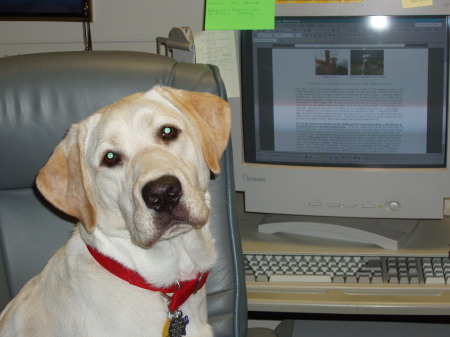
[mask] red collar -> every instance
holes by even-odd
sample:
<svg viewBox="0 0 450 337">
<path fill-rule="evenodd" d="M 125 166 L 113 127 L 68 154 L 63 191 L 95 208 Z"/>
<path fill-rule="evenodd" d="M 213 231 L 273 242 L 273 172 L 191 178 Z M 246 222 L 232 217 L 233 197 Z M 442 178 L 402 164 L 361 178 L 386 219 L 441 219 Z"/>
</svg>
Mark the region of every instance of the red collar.
<svg viewBox="0 0 450 337">
<path fill-rule="evenodd" d="M 169 306 L 169 311 L 174 312 L 193 294 L 203 287 L 208 276 L 208 272 L 201 274 L 199 273 L 195 279 L 186 281 L 183 281 L 168 287 L 161 288 L 152 286 L 145 281 L 142 276 L 135 271 L 130 269 L 109 257 L 104 255 L 94 248 L 88 245 L 86 245 L 90 253 L 99 264 L 114 275 L 131 284 L 138 287 L 152 291 L 157 291 L 163 294 L 173 294 L 170 299 Z"/>
</svg>

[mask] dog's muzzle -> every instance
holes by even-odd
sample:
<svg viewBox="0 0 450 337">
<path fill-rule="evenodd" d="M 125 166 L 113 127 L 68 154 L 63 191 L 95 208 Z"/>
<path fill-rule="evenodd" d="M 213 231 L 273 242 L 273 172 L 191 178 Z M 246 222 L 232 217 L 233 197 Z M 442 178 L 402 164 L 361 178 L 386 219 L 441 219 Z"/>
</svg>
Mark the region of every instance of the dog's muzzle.
<svg viewBox="0 0 450 337">
<path fill-rule="evenodd" d="M 192 217 L 191 211 L 180 201 L 184 193 L 183 190 L 182 185 L 178 178 L 172 175 L 166 175 L 154 180 L 146 183 L 142 189 L 141 193 L 145 204 L 149 210 L 154 211 L 153 223 L 155 230 L 161 234 L 169 230 L 169 234 L 182 228 L 175 229 L 170 229 L 174 226 L 179 227 L 182 225 L 195 226 L 194 217 Z"/>
<path fill-rule="evenodd" d="M 193 228 L 201 228 L 206 224 L 209 217 L 209 209 L 206 204 L 203 205 L 200 196 L 189 192 L 183 184 L 182 180 L 174 175 L 164 175 L 145 183 L 140 192 L 142 200 L 148 212 L 146 217 L 147 221 L 135 221 L 135 227 L 131 234 L 137 244 L 145 247 L 149 247 L 159 239 L 168 239 L 172 237 L 189 231 Z"/>
</svg>

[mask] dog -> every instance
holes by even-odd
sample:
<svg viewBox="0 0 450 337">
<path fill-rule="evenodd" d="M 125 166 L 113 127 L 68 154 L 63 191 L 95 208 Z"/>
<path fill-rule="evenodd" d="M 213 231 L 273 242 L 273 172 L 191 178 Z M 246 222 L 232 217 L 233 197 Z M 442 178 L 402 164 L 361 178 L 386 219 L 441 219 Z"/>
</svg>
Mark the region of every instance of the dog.
<svg viewBox="0 0 450 337">
<path fill-rule="evenodd" d="M 371 55 L 363 55 L 361 58 L 362 63 L 361 74 L 364 75 L 378 75 L 379 71 L 378 66 L 374 59 Z"/>
<path fill-rule="evenodd" d="M 31 279 L 0 315 L 0 336 L 9 337 L 134 336 L 185 336 L 205 337 L 212 336 L 212 330 L 207 321 L 206 293 L 204 285 L 206 278 L 216 259 L 214 243 L 210 230 L 210 198 L 208 190 L 211 173 L 219 173 L 221 156 L 227 144 L 230 130 L 230 108 L 224 100 L 211 94 L 191 92 L 157 85 L 147 92 L 134 94 L 101 109 L 83 121 L 72 126 L 36 178 L 36 185 L 41 194 L 57 208 L 80 220 L 69 241 L 54 254 L 40 274 Z"/>
</svg>

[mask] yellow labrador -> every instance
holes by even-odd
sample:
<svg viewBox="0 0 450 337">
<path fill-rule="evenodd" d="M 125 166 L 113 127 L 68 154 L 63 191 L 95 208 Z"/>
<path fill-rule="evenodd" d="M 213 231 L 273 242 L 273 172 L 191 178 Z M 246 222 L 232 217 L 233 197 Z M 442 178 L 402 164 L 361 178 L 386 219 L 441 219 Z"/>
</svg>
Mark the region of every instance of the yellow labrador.
<svg viewBox="0 0 450 337">
<path fill-rule="evenodd" d="M 37 177 L 37 185 L 42 194 L 59 209 L 79 219 L 80 223 L 70 240 L 50 260 L 42 272 L 31 280 L 11 302 L 0 316 L 0 336 L 42 337 L 99 336 L 111 337 L 118 336 L 190 336 L 201 337 L 212 336 L 212 330 L 208 323 L 204 282 L 216 258 L 214 245 L 209 226 L 209 197 L 208 190 L 210 171 L 219 172 L 219 161 L 228 141 L 230 125 L 230 111 L 227 103 L 217 96 L 162 87 L 156 87 L 145 93 L 134 94 L 100 110 L 79 124 L 74 124 Z"/>
</svg>

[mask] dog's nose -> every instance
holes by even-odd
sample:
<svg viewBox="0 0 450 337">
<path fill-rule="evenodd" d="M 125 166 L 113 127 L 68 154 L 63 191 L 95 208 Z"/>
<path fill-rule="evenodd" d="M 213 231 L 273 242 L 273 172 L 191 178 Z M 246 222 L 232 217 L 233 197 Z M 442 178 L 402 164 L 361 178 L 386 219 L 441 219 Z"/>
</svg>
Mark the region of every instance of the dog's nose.
<svg viewBox="0 0 450 337">
<path fill-rule="evenodd" d="M 148 208 L 152 209 L 158 212 L 164 212 L 171 213 L 173 209 L 177 206 L 183 193 L 181 183 L 175 176 L 167 175 L 159 178 L 153 181 L 149 182 L 143 187 L 142 192 L 142 196 L 144 201 Z"/>
</svg>

